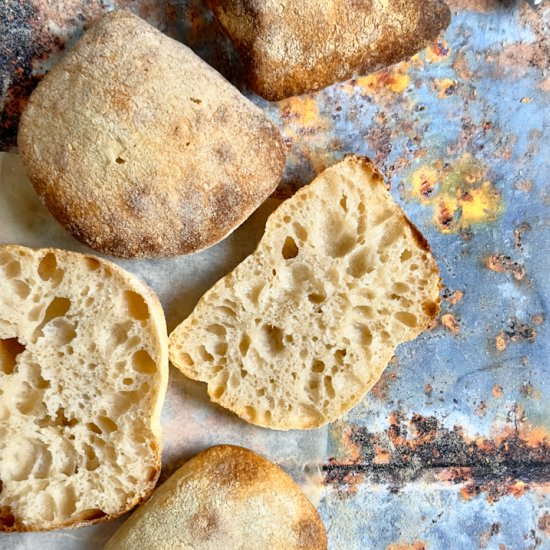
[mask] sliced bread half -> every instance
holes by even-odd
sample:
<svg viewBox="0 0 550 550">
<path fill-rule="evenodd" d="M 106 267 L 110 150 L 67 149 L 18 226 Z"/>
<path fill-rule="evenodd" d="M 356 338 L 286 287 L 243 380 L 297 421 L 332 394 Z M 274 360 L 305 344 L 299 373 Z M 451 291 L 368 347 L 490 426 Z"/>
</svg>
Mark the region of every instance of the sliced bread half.
<svg viewBox="0 0 550 550">
<path fill-rule="evenodd" d="M 161 440 L 159 417 L 168 378 L 166 327 L 162 308 L 155 294 L 135 277 L 113 264 L 95 257 L 54 249 L 35 250 L 18 246 L 0 246 L 0 531 L 28 531 L 80 526 L 119 516 L 150 496 L 160 472 Z"/>
<path fill-rule="evenodd" d="M 205 550 L 235 549 L 244 550 L 268 549 L 273 550 L 325 550 L 327 545 L 325 529 L 315 509 L 302 493 L 292 478 L 270 461 L 245 448 L 221 444 L 204 451 L 186 463 L 157 490 L 146 504 L 138 509 L 105 546 L 105 550 L 163 550 L 182 549 Z"/>
<path fill-rule="evenodd" d="M 204 295 L 191 315 L 175 329 L 170 338 L 170 357 L 173 364 L 190 378 L 207 382 L 210 398 L 253 424 L 282 430 L 318 427 L 348 412 L 377 381 L 399 344 L 414 338 L 429 325 L 439 310 L 440 278 L 436 262 L 426 241 L 388 193 L 381 176 L 367 159 L 351 156 L 327 170 L 281 205 L 267 222 L 265 233 L 256 251 Z"/>
</svg>

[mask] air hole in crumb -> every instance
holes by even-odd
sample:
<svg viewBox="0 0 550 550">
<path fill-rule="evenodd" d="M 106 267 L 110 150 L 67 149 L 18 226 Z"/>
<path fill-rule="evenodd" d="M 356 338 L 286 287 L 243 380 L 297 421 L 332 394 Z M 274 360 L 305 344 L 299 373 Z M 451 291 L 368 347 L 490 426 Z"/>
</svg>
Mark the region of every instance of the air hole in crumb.
<svg viewBox="0 0 550 550">
<path fill-rule="evenodd" d="M 298 247 L 296 243 L 292 237 L 287 236 L 284 243 L 282 250 L 282 255 L 285 260 L 294 258 L 298 255 L 299 251 Z"/>
<path fill-rule="evenodd" d="M 219 342 L 214 345 L 213 352 L 217 355 L 223 357 L 227 352 L 228 346 L 226 342 Z"/>
<path fill-rule="evenodd" d="M 409 312 L 402 311 L 395 314 L 394 317 L 403 324 L 409 327 L 414 328 L 417 326 L 418 322 L 417 317 Z"/>
<path fill-rule="evenodd" d="M 434 317 L 438 310 L 438 306 L 435 302 L 431 301 L 425 301 L 422 306 L 424 313 L 430 317 Z"/>
<path fill-rule="evenodd" d="M 310 302 L 317 304 L 323 303 L 325 301 L 326 297 L 324 294 L 314 293 L 308 295 L 308 298 Z"/>
<path fill-rule="evenodd" d="M 249 336 L 247 335 L 249 334 L 243 334 L 240 341 L 239 346 L 239 350 L 241 355 L 244 356 L 248 352 L 250 345 L 251 341 Z"/>
<path fill-rule="evenodd" d="M 99 260 L 95 258 L 91 257 L 86 257 L 85 260 L 87 266 L 90 271 L 96 271 L 100 266 L 101 265 Z"/>
<path fill-rule="evenodd" d="M 261 388 L 257 390 L 256 389 L 256 394 L 258 397 L 262 397 L 265 396 L 266 392 L 266 390 L 265 388 Z"/>
<path fill-rule="evenodd" d="M 362 316 L 367 319 L 371 319 L 374 317 L 374 313 L 373 309 L 369 306 L 355 306 L 357 307 L 353 307 L 353 312 L 358 314 Z"/>
<path fill-rule="evenodd" d="M 20 263 L 16 260 L 11 261 L 8 265 L 4 267 L 4 272 L 8 279 L 13 279 L 19 277 L 21 273 L 21 267 Z"/>
<path fill-rule="evenodd" d="M 132 359 L 132 365 L 135 371 L 144 374 L 152 374 L 156 372 L 157 368 L 156 364 L 147 351 L 143 350 L 138 350 L 133 354 Z"/>
<path fill-rule="evenodd" d="M 283 338 L 283 334 L 282 330 L 278 327 L 270 325 L 263 325 L 261 329 L 261 341 L 265 348 L 272 354 L 277 354 L 281 353 L 284 349 Z"/>
<path fill-rule="evenodd" d="M 218 399 L 225 393 L 225 387 L 221 386 L 218 386 L 213 390 L 211 394 L 213 398 Z"/>
<path fill-rule="evenodd" d="M 334 398 L 336 394 L 332 383 L 332 377 L 330 376 L 325 376 L 324 379 L 324 384 L 326 393 L 328 397 L 332 399 Z"/>
<path fill-rule="evenodd" d="M 321 373 L 324 371 L 325 367 L 325 363 L 319 360 L 314 360 L 312 366 L 311 370 L 316 373 Z"/>
<path fill-rule="evenodd" d="M 285 223 L 289 223 L 291 220 L 290 216 L 284 216 L 283 220 Z"/>
<path fill-rule="evenodd" d="M 408 260 L 412 257 L 412 253 L 411 250 L 407 249 L 403 251 L 400 256 L 400 261 L 403 262 L 407 261 Z"/>
<path fill-rule="evenodd" d="M 344 361 L 344 359 L 347 353 L 346 350 L 336 350 L 334 353 L 334 357 L 338 365 L 342 365 Z"/>
<path fill-rule="evenodd" d="M 143 321 L 149 319 L 149 309 L 142 296 L 135 292 L 131 291 L 125 291 L 123 294 L 127 309 L 129 315 L 133 318 L 137 320 Z"/>
<path fill-rule="evenodd" d="M 397 282 L 393 284 L 392 289 L 395 292 L 401 294 L 408 292 L 411 288 L 406 284 L 401 282 Z"/>
<path fill-rule="evenodd" d="M 214 357 L 206 350 L 205 346 L 202 345 L 198 347 L 198 351 L 200 356 L 203 361 L 208 361 L 210 362 L 214 360 Z"/>
<path fill-rule="evenodd" d="M 190 355 L 189 354 L 184 352 L 180 354 L 180 360 L 186 365 L 191 367 L 195 364 L 194 363 Z"/>
<path fill-rule="evenodd" d="M 123 385 L 129 386 L 133 384 L 134 382 L 135 381 L 131 378 L 124 378 L 122 381 Z"/>
<path fill-rule="evenodd" d="M 42 321 L 40 325 L 36 330 L 36 334 L 41 334 L 43 327 L 51 321 L 56 318 L 65 316 L 69 310 L 71 306 L 71 302 L 69 299 L 62 297 L 55 297 L 50 303 L 46 310 Z"/>
<path fill-rule="evenodd" d="M 86 427 L 92 432 L 97 434 L 101 434 L 102 432 L 102 431 L 95 423 L 91 422 L 90 422 L 86 424 Z"/>
<path fill-rule="evenodd" d="M 257 414 L 257 412 L 255 408 L 251 406 L 246 406 L 245 409 L 245 417 L 246 415 L 248 421 L 254 422 L 256 418 Z"/>
<path fill-rule="evenodd" d="M 12 284 L 13 285 L 15 294 L 21 299 L 25 299 L 29 296 L 30 292 L 30 287 L 26 282 L 19 280 L 14 280 L 13 279 Z"/>
<path fill-rule="evenodd" d="M 340 205 L 345 212 L 347 212 L 348 208 L 347 207 L 347 196 L 345 195 L 343 195 L 340 201 Z"/>
<path fill-rule="evenodd" d="M 18 338 L 14 337 L 15 338 L 0 339 L 0 372 L 9 375 L 13 373 L 16 365 L 18 355 L 25 351 L 25 346 L 19 342 Z"/>
<path fill-rule="evenodd" d="M 302 242 L 305 242 L 308 236 L 308 232 L 307 231 L 300 223 L 296 222 L 293 223 L 293 228 L 296 235 Z"/>
<path fill-rule="evenodd" d="M 351 256 L 347 270 L 348 274 L 356 278 L 359 278 L 366 274 L 371 273 L 374 269 L 372 258 L 368 251 L 364 250 L 359 250 Z"/>
<path fill-rule="evenodd" d="M 197 104 L 201 104 L 202 102 L 203 101 L 197 98 L 190 97 L 189 99 L 194 103 Z"/>
<path fill-rule="evenodd" d="M 104 433 L 110 433 L 117 430 L 118 427 L 116 423 L 110 418 L 106 416 L 100 416 L 96 419 L 101 427 L 101 428 Z"/>
<path fill-rule="evenodd" d="M 63 270 L 58 269 L 57 261 L 54 253 L 49 252 L 45 255 L 40 262 L 38 268 L 38 273 L 41 279 L 45 281 L 50 280 L 55 283 L 59 284 L 63 277 Z"/>
<path fill-rule="evenodd" d="M 122 157 L 117 157 L 116 159 L 116 163 L 119 164 L 124 164 L 126 162 L 125 159 L 121 158 Z"/>
<path fill-rule="evenodd" d="M 206 331 L 219 337 L 223 337 L 226 336 L 227 332 L 226 328 L 223 325 L 219 324 L 213 324 L 206 327 Z"/>
<path fill-rule="evenodd" d="M 370 329 L 366 326 L 361 324 L 355 326 L 355 329 L 359 343 L 365 346 L 370 346 L 373 338 Z"/>
</svg>

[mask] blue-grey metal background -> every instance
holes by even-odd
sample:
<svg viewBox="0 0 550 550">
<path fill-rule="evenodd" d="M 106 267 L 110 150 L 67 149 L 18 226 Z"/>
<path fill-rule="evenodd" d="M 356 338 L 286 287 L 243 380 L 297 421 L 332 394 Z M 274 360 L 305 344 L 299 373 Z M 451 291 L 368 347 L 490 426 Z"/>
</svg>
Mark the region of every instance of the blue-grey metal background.
<svg viewBox="0 0 550 550">
<path fill-rule="evenodd" d="M 359 406 L 331 428 L 330 458 L 323 467 L 325 488 L 320 510 L 329 533 L 330 549 L 376 548 L 396 550 L 495 548 L 500 549 L 550 548 L 550 412 L 547 387 L 550 380 L 549 308 L 550 282 L 550 7 L 546 1 L 536 12 L 527 3 L 490 0 L 452 0 L 453 22 L 442 38 L 413 59 L 376 74 L 333 86 L 319 93 L 270 104 L 246 92 L 276 120 L 288 143 L 288 166 L 278 194 L 284 197 L 348 152 L 370 155 L 390 180 L 392 194 L 427 237 L 438 260 L 445 285 L 443 311 L 436 325 L 415 341 L 400 347 L 381 380 Z M 121 7 L 133 10 L 169 34 L 189 45 L 240 87 L 239 64 L 226 39 L 218 31 L 208 10 L 198 1 L 68 1 L 57 5 L 41 0 L 18 2 L 0 0 L 0 58 L 3 87 L 0 144 L 5 151 L 14 146 L 18 115 L 39 75 L 58 57 L 62 44 L 72 45 L 84 26 L 107 8 Z"/>
</svg>

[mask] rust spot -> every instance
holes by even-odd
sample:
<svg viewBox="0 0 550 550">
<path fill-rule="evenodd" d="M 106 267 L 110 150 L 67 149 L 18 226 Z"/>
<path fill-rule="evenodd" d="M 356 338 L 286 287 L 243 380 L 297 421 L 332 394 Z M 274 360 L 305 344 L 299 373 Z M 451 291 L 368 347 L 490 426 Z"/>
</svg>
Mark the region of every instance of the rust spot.
<svg viewBox="0 0 550 550">
<path fill-rule="evenodd" d="M 392 383 L 396 381 L 398 377 L 396 372 L 387 368 L 383 372 L 380 378 L 376 383 L 371 390 L 371 394 L 376 398 L 382 401 L 386 400 L 388 396 L 389 389 Z M 394 365 L 398 362 L 394 356 L 388 365 Z"/>
<path fill-rule="evenodd" d="M 507 494 L 518 498 L 529 488 L 529 484 L 547 481 L 550 470 L 550 443 L 548 435 L 542 428 L 529 427 L 518 407 L 510 411 L 510 425 L 492 437 L 468 437 L 459 425 L 451 429 L 442 426 L 437 418 L 414 414 L 408 419 L 399 411 L 394 411 L 389 417 L 389 427 L 383 432 L 372 433 L 367 427 L 350 427 L 343 435 L 354 449 L 354 463 L 332 459 L 324 466 L 325 483 L 332 486 L 343 495 L 348 495 L 351 480 L 356 483 L 359 475 L 369 481 L 388 484 L 390 490 L 398 491 L 405 483 L 416 480 L 428 473 L 435 473 L 440 480 L 461 485 L 460 492 L 467 500 L 484 492 L 488 501 L 495 501 Z"/>
<path fill-rule="evenodd" d="M 447 289 L 446 288 L 443 294 L 443 297 L 446 302 L 451 305 L 455 305 L 460 302 L 463 298 L 464 296 L 464 292 L 460 290 L 456 290 L 452 292 L 451 292 Z"/>
<path fill-rule="evenodd" d="M 513 317 L 508 319 L 508 328 L 500 332 L 495 338 L 495 346 L 497 350 L 501 352 L 505 350 L 510 342 L 517 343 L 521 343 L 525 342 L 532 343 L 536 340 L 537 332 L 533 327 L 520 322 L 517 318 Z"/>
<path fill-rule="evenodd" d="M 480 548 L 486 548 L 491 538 L 496 535 L 500 532 L 501 527 L 500 523 L 493 523 L 488 531 L 482 533 L 480 537 Z"/>
<path fill-rule="evenodd" d="M 385 550 L 427 550 L 427 544 L 421 541 L 415 541 L 411 543 L 404 542 L 392 543 L 387 546 Z"/>
<path fill-rule="evenodd" d="M 513 261 L 510 257 L 503 254 L 496 254 L 488 257 L 485 261 L 487 268 L 499 273 L 504 273 L 508 272 L 512 274 L 514 278 L 518 281 L 522 280 L 525 275 L 525 267 L 521 263 Z"/>
<path fill-rule="evenodd" d="M 500 399 L 504 396 L 503 391 L 501 386 L 497 384 L 495 384 L 492 388 L 491 392 L 493 397 L 499 399 Z"/>
<path fill-rule="evenodd" d="M 495 345 L 496 349 L 500 352 L 504 351 L 507 347 L 507 340 L 506 336 L 503 331 L 495 337 Z"/>
<path fill-rule="evenodd" d="M 487 413 L 487 404 L 483 401 L 482 400 L 476 408 L 476 414 L 481 418 L 485 417 Z"/>
<path fill-rule="evenodd" d="M 424 393 L 429 396 L 430 395 L 433 393 L 433 389 L 432 385 L 427 383 L 427 384 L 424 385 Z"/>
<path fill-rule="evenodd" d="M 550 536 L 550 513 L 547 512 L 540 517 L 538 521 L 538 528 L 545 533 Z"/>
<path fill-rule="evenodd" d="M 535 325 L 541 325 L 544 321 L 545 318 L 543 313 L 539 314 L 537 314 L 533 315 L 531 319 Z"/>
<path fill-rule="evenodd" d="M 514 229 L 514 241 L 516 249 L 522 249 L 522 241 L 523 235 L 528 231 L 533 230 L 529 223 L 524 222 L 518 226 Z"/>
<path fill-rule="evenodd" d="M 449 313 L 442 315 L 441 320 L 442 324 L 454 335 L 460 334 L 460 326 L 456 318 L 452 314 Z"/>
</svg>

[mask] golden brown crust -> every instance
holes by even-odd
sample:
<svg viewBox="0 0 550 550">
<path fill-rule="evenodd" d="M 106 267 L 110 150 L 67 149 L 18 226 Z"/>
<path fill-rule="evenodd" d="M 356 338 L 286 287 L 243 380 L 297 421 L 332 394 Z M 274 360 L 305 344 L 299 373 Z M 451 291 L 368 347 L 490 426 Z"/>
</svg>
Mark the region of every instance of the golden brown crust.
<svg viewBox="0 0 550 550">
<path fill-rule="evenodd" d="M 450 23 L 450 10 L 442 0 L 386 0 L 377 2 L 337 0 L 210 0 L 210 4 L 221 26 L 232 40 L 246 67 L 249 85 L 261 96 L 272 101 L 315 91 L 333 83 L 382 68 L 407 58 L 426 47 Z"/>
<path fill-rule="evenodd" d="M 192 548 L 196 550 L 225 548 L 289 550 L 324 550 L 327 546 L 326 532 L 318 514 L 291 477 L 270 461 L 245 448 L 229 445 L 219 445 L 202 452 L 189 461 L 155 491 L 150 501 L 136 512 L 121 528 L 105 546 L 105 550 L 123 550 L 136 548 L 137 542 L 142 549 L 166 550 L 180 548 Z"/>
<path fill-rule="evenodd" d="M 36 88 L 21 119 L 18 141 L 23 164 L 34 187 L 56 219 L 79 240 L 97 250 L 120 257 L 160 257 L 192 253 L 216 243 L 243 222 L 277 186 L 285 163 L 284 145 L 277 129 L 264 113 L 245 98 L 221 76 L 185 46 L 167 37 L 134 15 L 120 11 L 108 14 L 98 21 Z"/>
<path fill-rule="evenodd" d="M 53 254 L 57 259 L 67 259 L 74 264 L 75 270 L 81 264 L 92 262 L 107 269 L 113 279 L 117 278 L 119 284 L 141 296 L 147 306 L 148 313 L 151 319 L 151 336 L 155 353 L 157 369 L 157 378 L 154 387 L 154 402 L 147 420 L 155 439 L 150 441 L 151 457 L 148 467 L 149 471 L 148 479 L 138 481 L 142 486 L 134 499 L 115 513 L 108 514 L 100 510 L 87 510 L 84 518 L 58 522 L 49 522 L 41 524 L 22 523 L 20 518 L 14 516 L 8 506 L 0 506 L 0 533 L 46 531 L 61 529 L 72 529 L 113 520 L 123 515 L 149 498 L 154 490 L 161 471 L 162 438 L 160 422 L 160 415 L 168 380 L 168 339 L 163 308 L 155 292 L 139 279 L 114 263 L 96 256 L 52 248 L 31 248 L 15 245 L 0 245 L 0 252 L 5 251 L 25 256 L 38 253 L 42 259 L 49 254 Z M 0 496 L 1 498 L 2 483 L 0 479 Z"/>
</svg>

